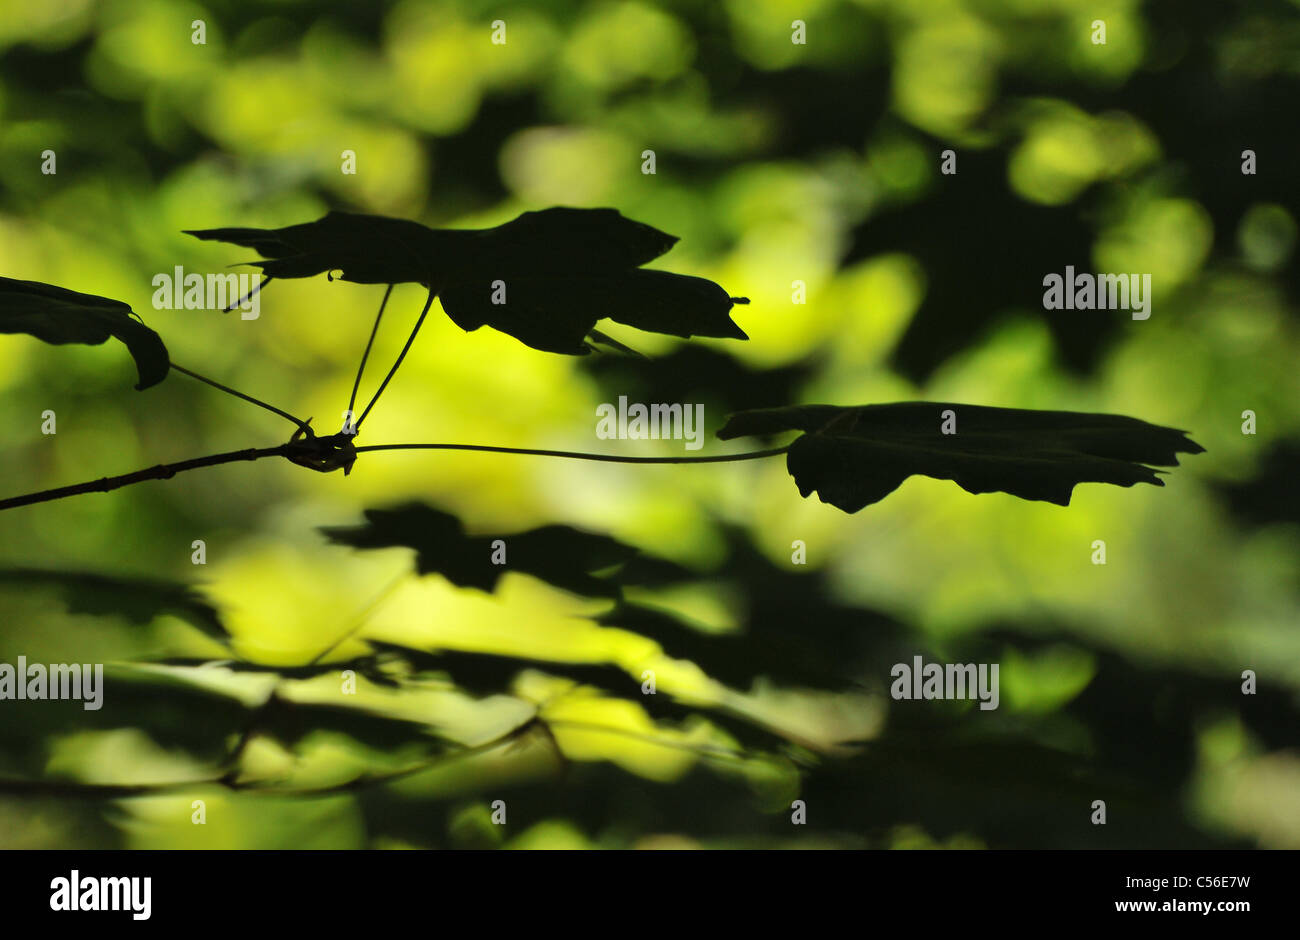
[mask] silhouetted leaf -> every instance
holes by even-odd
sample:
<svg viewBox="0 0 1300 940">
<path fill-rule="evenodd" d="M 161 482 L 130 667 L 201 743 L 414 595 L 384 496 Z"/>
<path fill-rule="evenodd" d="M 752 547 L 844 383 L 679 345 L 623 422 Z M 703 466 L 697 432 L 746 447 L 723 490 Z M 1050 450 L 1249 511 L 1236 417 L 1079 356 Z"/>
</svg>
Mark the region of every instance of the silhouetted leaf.
<svg viewBox="0 0 1300 940">
<path fill-rule="evenodd" d="M 309 277 L 329 271 L 341 271 L 341 279 L 361 283 L 432 283 L 441 261 L 435 231 L 415 222 L 378 216 L 337 212 L 331 212 L 319 220 L 278 229 L 226 228 L 186 231 L 201 239 L 227 242 L 254 249 L 271 260 L 245 262 L 261 268 L 267 276 L 277 278 Z"/>
<path fill-rule="evenodd" d="M 494 277 L 486 275 L 481 278 L 454 281 L 444 286 L 440 298 L 444 310 L 452 321 L 463 330 L 471 332 L 485 325 L 510 335 L 534 349 L 572 355 L 584 355 L 591 351 L 584 339 L 592 330 L 598 318 L 585 304 L 568 299 L 576 294 L 577 279 L 551 279 L 511 278 L 507 285 L 507 303 L 492 303 Z"/>
<path fill-rule="evenodd" d="M 23 568 L 0 569 L 0 585 L 45 586 L 57 588 L 71 613 L 101 616 L 119 615 L 136 624 L 145 625 L 161 614 L 169 614 L 185 621 L 211 637 L 224 640 L 227 636 L 217 610 L 188 585 L 161 580 L 107 575 L 81 571 L 60 571 Z"/>
<path fill-rule="evenodd" d="M 448 234 L 465 235 L 466 252 L 462 267 L 466 269 L 501 270 L 511 274 L 553 274 L 559 271 L 592 273 L 640 266 L 664 254 L 671 249 L 678 239 L 651 226 L 628 219 L 612 208 L 587 208 L 553 207 L 545 210 L 525 212 L 511 221 L 490 229 L 465 231 L 445 230 Z"/>
<path fill-rule="evenodd" d="M 706 279 L 656 271 L 632 269 L 614 275 L 519 277 L 500 278 L 486 273 L 479 279 L 458 279 L 447 284 L 440 295 L 443 306 L 451 320 L 468 332 L 487 325 L 511 335 L 535 349 L 580 355 L 588 351 L 583 341 L 600 319 L 607 318 L 642 330 L 684 337 L 699 336 L 747 339 L 747 335 L 729 318 L 733 303 L 749 303 L 746 298 L 732 298 L 718 285 Z M 493 303 L 494 281 L 504 285 L 505 303 Z"/>
<path fill-rule="evenodd" d="M 1002 491 L 1023 498 L 1067 505 L 1077 482 L 1104 482 L 1126 487 L 1141 482 L 1164 486 L 1156 472 L 1144 464 L 1178 465 L 1177 452 L 1199 453 L 1204 450 L 1180 431 L 1117 415 L 1011 409 L 941 403 L 918 402 L 852 407 L 813 405 L 751 411 L 734 414 L 717 434 L 722 439 L 795 430 L 807 432 L 791 445 L 786 464 L 803 497 L 817 490 L 821 500 L 851 513 L 882 499 L 913 474 L 953 480 L 970 493 Z M 942 434 L 943 411 L 955 413 L 956 433 Z"/>
<path fill-rule="evenodd" d="M 229 242 L 254 249 L 271 260 L 251 261 L 269 277 L 296 278 L 337 271 L 344 280 L 366 283 L 419 283 L 440 294 L 446 314 L 466 332 L 488 325 L 540 350 L 578 355 L 591 351 L 585 340 L 598 320 L 606 317 L 640 329 L 684 337 L 697 336 L 748 338 L 728 316 L 733 303 L 746 303 L 707 279 L 636 268 L 670 250 L 677 238 L 624 217 L 615 209 L 553 208 L 524 214 L 495 228 L 479 230 L 432 229 L 408 220 L 334 212 L 315 222 L 275 229 L 227 228 L 188 231 L 200 239 Z M 497 281 L 505 285 L 505 303 L 493 303 Z"/>
<path fill-rule="evenodd" d="M 503 574 L 509 571 L 524 572 L 570 592 L 591 596 L 617 597 L 620 586 L 610 578 L 596 577 L 593 573 L 629 561 L 638 555 L 637 549 L 607 536 L 597 535 L 562 525 L 552 525 L 510 535 L 468 536 L 458 518 L 421 503 L 411 503 L 391 509 L 366 509 L 366 524 L 354 527 L 325 527 L 321 530 L 332 542 L 360 548 L 407 547 L 417 551 L 416 566 L 418 574 L 439 573 L 456 585 L 492 591 Z M 493 541 L 504 540 L 507 564 L 492 564 Z"/>
<path fill-rule="evenodd" d="M 185 231 L 201 239 L 226 242 L 252 248 L 270 260 L 248 262 L 275 278 L 309 277 L 328 271 L 341 271 L 341 279 L 361 283 L 419 283 L 436 288 L 449 280 L 490 270 L 494 276 L 591 272 L 636 267 L 664 254 L 678 239 L 625 217 L 613 209 L 555 208 L 522 214 L 512 221 L 490 229 L 433 229 L 413 221 L 333 211 L 317 221 L 276 229 L 224 228 Z"/>
<path fill-rule="evenodd" d="M 749 304 L 748 298 L 731 296 L 717 284 L 707 279 L 658 271 L 635 271 L 618 287 L 631 290 L 607 315 L 611 320 L 643 330 L 685 337 L 697 336 L 748 339 L 747 334 L 730 319 L 730 312 L 734 304 Z"/>
<path fill-rule="evenodd" d="M 168 352 L 159 336 L 136 318 L 128 304 L 100 296 L 80 293 L 44 283 L 0 277 L 0 333 L 25 333 L 54 345 L 71 343 L 98 345 L 113 337 L 124 343 L 135 361 L 139 375 L 138 390 L 160 383 L 166 376 L 170 367 Z"/>
</svg>

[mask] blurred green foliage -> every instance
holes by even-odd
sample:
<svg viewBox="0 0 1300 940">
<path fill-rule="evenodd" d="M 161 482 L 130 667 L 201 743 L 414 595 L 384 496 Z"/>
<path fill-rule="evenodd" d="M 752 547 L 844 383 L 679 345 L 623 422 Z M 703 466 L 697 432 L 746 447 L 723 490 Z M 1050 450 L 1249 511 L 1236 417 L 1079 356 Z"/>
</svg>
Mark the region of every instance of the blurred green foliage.
<svg viewBox="0 0 1300 940">
<path fill-rule="evenodd" d="M 1295 0 L 1234 4 L 1195 0 L 821 0 L 446 2 L 51 0 L 0 6 L 0 273 L 128 301 L 166 341 L 174 359 L 334 430 L 382 289 L 317 279 L 274 284 L 257 320 L 150 308 L 155 273 L 221 270 L 241 253 L 181 236 L 182 228 L 301 223 L 336 207 L 459 227 L 500 224 L 526 208 L 608 205 L 681 238 L 670 264 L 753 299 L 735 313 L 750 342 L 635 337 L 652 362 L 542 355 L 506 336 L 431 319 L 365 430 L 365 442 L 440 441 L 594 450 L 595 405 L 612 400 L 704 401 L 710 436 L 730 408 L 924 399 L 1127 414 L 1190 431 L 1208 450 L 1157 490 L 1081 486 L 1068 509 L 915 477 L 885 501 L 853 517 L 797 495 L 780 460 L 699 466 L 626 466 L 462 453 L 363 454 L 350 476 L 313 474 L 279 461 L 232 465 L 0 515 L 0 564 L 189 583 L 218 611 L 230 646 L 194 628 L 193 609 L 141 604 L 136 582 L 117 613 L 38 578 L 0 580 L 0 662 L 108 662 L 105 708 L 93 714 L 70 702 L 0 704 L 0 847 L 1161 846 L 1300 846 L 1300 518 L 1294 493 L 1300 401 L 1293 108 L 1300 80 L 1300 31 Z M 125 355 L 0 336 L 5 496 L 284 438 L 275 419 L 181 376 L 136 394 Z M 691 576 L 614 600 L 580 598 L 513 571 L 490 594 L 413 573 L 410 550 L 357 551 L 327 542 L 317 527 L 357 524 L 363 509 L 419 499 L 458 515 L 476 535 L 563 523 L 610 535 L 687 569 Z M 1001 662 L 1000 710 L 888 699 L 889 669 L 912 658 Z M 1153 274 L 1152 317 L 1040 309 L 1041 278 L 1066 267 Z M 395 289 L 368 376 L 394 357 L 423 296 L 412 285 Z M 340 669 L 356 666 L 357 695 L 340 696 Z M 1260 695 L 1240 695 L 1242 669 L 1258 672 Z M 808 825 L 790 826 L 791 800 L 807 801 Z M 1108 826 L 1088 825 L 1094 799 L 1109 805 Z M 627 442 L 622 453 L 662 453 L 662 442 Z M 1258 175 L 1241 174 L 1241 150 L 1258 152 Z M 794 539 L 807 543 L 807 568 L 790 565 Z M 940 175 L 940 151 L 952 148 L 959 172 Z M 41 435 L 43 410 L 57 412 L 58 435 Z M 507 826 L 491 824 L 494 799 L 507 800 Z M 1108 564 L 1091 564 L 1093 540 L 1106 540 Z M 206 542 L 207 566 L 190 564 L 194 539 Z M 657 696 L 639 694 L 645 670 L 656 672 Z M 42 151 L 57 153 L 57 174 L 41 174 Z M 340 173 L 342 151 L 356 152 L 357 174 Z M 1258 434 L 1241 433 L 1245 409 L 1258 414 Z"/>
</svg>

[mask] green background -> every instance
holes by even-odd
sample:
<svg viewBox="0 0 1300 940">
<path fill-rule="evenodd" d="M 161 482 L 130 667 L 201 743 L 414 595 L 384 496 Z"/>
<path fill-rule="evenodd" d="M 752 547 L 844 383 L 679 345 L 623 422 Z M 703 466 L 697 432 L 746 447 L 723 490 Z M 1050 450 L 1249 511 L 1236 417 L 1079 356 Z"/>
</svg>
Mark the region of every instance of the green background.
<svg viewBox="0 0 1300 940">
<path fill-rule="evenodd" d="M 1298 4 L 1025 0 L 438 3 L 2 2 L 0 15 L 0 273 L 125 300 L 163 337 L 176 361 L 336 430 L 382 289 L 317 278 L 271 284 L 257 320 L 151 306 L 155 273 L 223 271 L 252 252 L 184 237 L 181 229 L 308 222 L 333 207 L 455 227 L 486 227 L 548 205 L 609 206 L 682 238 L 655 267 L 708 277 L 753 301 L 733 314 L 751 340 L 679 340 L 608 329 L 655 362 L 542 354 L 490 329 L 466 335 L 435 310 L 359 442 L 451 442 L 667 455 L 680 443 L 596 440 L 595 406 L 618 400 L 705 402 L 706 454 L 748 449 L 711 438 L 729 409 L 787 404 L 927 400 L 1127 414 L 1187 430 L 1208 450 L 1170 472 L 1165 489 L 1079 486 L 1068 509 L 920 478 L 852 517 L 799 494 L 780 460 L 697 466 L 632 466 L 470 453 L 368 453 L 346 478 L 274 461 L 231 465 L 0 514 L 0 563 L 194 584 L 221 612 L 233 654 L 169 613 L 81 609 L 63 589 L 21 578 L 0 583 L 0 662 L 106 662 L 110 677 L 102 712 L 67 703 L 0 703 L 0 847 L 874 846 L 1300 847 L 1300 510 L 1292 490 L 1300 457 L 1294 105 L 1300 73 Z M 56 347 L 0 336 L 4 496 L 287 438 L 288 424 L 178 374 L 141 393 L 122 347 Z M 359 551 L 326 543 L 317 526 L 355 524 L 362 509 L 417 499 L 458 514 L 472 534 L 505 535 L 556 521 L 607 534 L 690 568 L 692 576 L 634 597 L 669 620 L 619 623 L 609 606 L 509 572 L 493 595 L 414 575 L 408 550 Z M 356 697 L 340 697 L 340 674 L 139 666 L 166 657 L 300 666 L 339 640 L 335 660 L 368 655 L 367 638 L 464 656 L 389 666 L 395 686 L 360 678 Z M 1001 663 L 1001 708 L 889 700 L 890 667 L 912 659 Z M 1041 278 L 1066 269 L 1152 274 L 1152 315 L 1041 309 Z M 362 401 L 397 352 L 424 296 L 408 284 L 395 289 L 362 390 Z M 283 722 L 248 735 L 233 787 L 206 782 L 273 685 Z M 486 661 L 501 667 L 487 684 L 462 678 Z M 1240 694 L 1244 669 L 1257 671 L 1259 695 Z M 1107 826 L 1090 824 L 1093 800 L 1107 801 Z M 957 152 L 957 175 L 939 174 L 944 149 Z M 494 799 L 507 800 L 507 825 L 490 824 Z M 654 702 L 638 690 L 646 669 L 657 675 Z M 807 825 L 790 824 L 793 799 L 807 803 Z M 807 566 L 791 565 L 792 541 L 807 544 Z M 1258 174 L 1241 174 L 1244 149 L 1257 152 Z M 206 566 L 190 563 L 193 540 L 206 542 Z M 44 410 L 56 411 L 57 435 L 40 433 Z M 57 174 L 41 174 L 42 151 L 57 153 Z M 793 20 L 806 21 L 807 44 L 791 43 Z"/>
</svg>

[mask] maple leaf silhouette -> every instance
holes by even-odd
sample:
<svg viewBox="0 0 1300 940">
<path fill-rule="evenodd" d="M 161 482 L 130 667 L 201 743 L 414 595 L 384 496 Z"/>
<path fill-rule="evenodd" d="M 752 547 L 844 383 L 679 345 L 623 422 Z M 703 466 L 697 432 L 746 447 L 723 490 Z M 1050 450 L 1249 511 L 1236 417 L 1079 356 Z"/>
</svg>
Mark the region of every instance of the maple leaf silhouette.
<svg viewBox="0 0 1300 940">
<path fill-rule="evenodd" d="M 678 238 L 623 216 L 616 210 L 557 207 L 523 214 L 495 228 L 477 230 L 433 229 L 411 221 L 333 211 L 318 221 L 278 229 L 226 228 L 187 231 L 200 239 L 228 242 L 257 250 L 265 259 L 247 262 L 261 268 L 267 278 L 297 278 L 338 271 L 340 279 L 361 283 L 419 283 L 438 295 L 449 318 L 467 332 L 487 325 L 540 350 L 578 355 L 591 351 L 589 340 L 620 346 L 594 330 L 597 321 L 606 318 L 647 331 L 682 336 L 748 338 L 729 317 L 732 306 L 749 300 L 735 297 L 706 279 L 638 268 L 668 251 Z"/>
<path fill-rule="evenodd" d="M 1119 415 L 1013 409 L 946 403 L 912 402 L 851 407 L 812 405 L 746 411 L 732 415 L 717 436 L 722 439 L 795 430 L 806 432 L 789 447 L 786 466 L 804 498 L 816 490 L 821 500 L 852 514 L 882 499 L 913 474 L 952 480 L 970 493 L 1005 492 L 1021 498 L 1068 505 L 1076 483 L 1099 482 L 1128 487 L 1140 482 L 1164 486 L 1157 472 L 1146 464 L 1177 466 L 1179 452 L 1196 454 L 1205 450 L 1180 431 Z M 946 412 L 952 412 L 953 433 L 944 433 Z"/>
</svg>

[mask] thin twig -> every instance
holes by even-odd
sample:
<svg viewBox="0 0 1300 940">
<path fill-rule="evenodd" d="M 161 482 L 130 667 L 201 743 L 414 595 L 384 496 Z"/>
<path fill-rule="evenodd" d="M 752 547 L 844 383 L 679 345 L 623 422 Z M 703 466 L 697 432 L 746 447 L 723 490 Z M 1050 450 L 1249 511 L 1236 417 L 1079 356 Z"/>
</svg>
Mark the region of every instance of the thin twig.
<svg viewBox="0 0 1300 940">
<path fill-rule="evenodd" d="M 359 364 L 349 402 L 348 409 L 349 423 L 353 416 L 356 399 L 365 366 L 378 330 L 382 317 L 394 285 L 389 284 L 385 292 L 370 335 Z"/>
<path fill-rule="evenodd" d="M 356 452 L 396 450 L 454 450 L 541 456 L 623 463 L 671 464 L 732 462 L 763 458 L 783 454 L 788 451 L 789 445 L 765 450 L 726 455 L 704 456 L 636 457 L 568 451 L 465 444 L 385 444 L 364 446 L 355 448 Z"/>
<path fill-rule="evenodd" d="M 361 425 L 365 418 L 370 412 L 397 371 L 414 341 L 430 309 L 436 294 L 432 287 L 425 305 L 409 337 L 396 360 L 359 419 L 352 426 L 359 431 Z"/>
<path fill-rule="evenodd" d="M 189 376 L 236 397 L 254 404 L 289 420 L 301 429 L 306 427 L 306 422 L 281 409 L 261 400 L 231 388 L 191 370 L 172 362 L 170 368 Z"/>
<path fill-rule="evenodd" d="M 180 472 L 244 460 L 251 461 L 274 456 L 301 456 L 306 445 L 292 441 L 275 447 L 253 448 L 205 456 L 171 464 L 164 464 L 125 474 L 0 500 L 0 511 L 92 492 L 106 492 L 145 481 L 170 478 Z M 355 448 L 355 452 L 397 450 L 449 450 L 541 456 L 632 464 L 666 464 L 735 462 L 775 456 L 786 452 L 789 445 L 760 451 L 715 456 L 635 457 L 567 451 L 505 447 L 488 445 L 430 443 L 426 444 L 381 444 Z"/>
<path fill-rule="evenodd" d="M 145 481 L 170 478 L 178 473 L 205 467 L 240 461 L 251 461 L 272 456 L 286 456 L 291 450 L 291 444 L 283 444 L 275 447 L 253 448 L 210 455 L 170 464 L 163 464 L 130 473 L 42 491 L 21 496 L 0 500 L 0 511 L 87 493 L 106 492 Z"/>
</svg>

